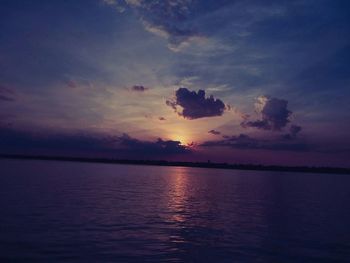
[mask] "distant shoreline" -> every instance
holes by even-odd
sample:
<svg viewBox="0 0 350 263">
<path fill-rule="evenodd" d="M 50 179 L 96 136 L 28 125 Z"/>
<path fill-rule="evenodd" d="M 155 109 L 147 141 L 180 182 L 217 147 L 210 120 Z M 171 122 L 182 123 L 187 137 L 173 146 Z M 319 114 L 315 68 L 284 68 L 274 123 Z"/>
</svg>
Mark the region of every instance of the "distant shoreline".
<svg viewBox="0 0 350 263">
<path fill-rule="evenodd" d="M 230 170 L 240 170 L 263 171 L 297 172 L 306 173 L 339 174 L 350 174 L 350 168 L 321 167 L 288 166 L 264 165 L 242 164 L 215 163 L 209 162 L 180 162 L 160 160 L 156 161 L 150 160 L 125 160 L 117 159 L 95 158 L 72 157 L 54 156 L 28 155 L 0 154 L 0 159 L 34 160 L 59 161 L 79 162 L 90 163 L 117 164 L 143 165 L 158 166 L 171 166 L 184 167 L 225 169 Z"/>
</svg>

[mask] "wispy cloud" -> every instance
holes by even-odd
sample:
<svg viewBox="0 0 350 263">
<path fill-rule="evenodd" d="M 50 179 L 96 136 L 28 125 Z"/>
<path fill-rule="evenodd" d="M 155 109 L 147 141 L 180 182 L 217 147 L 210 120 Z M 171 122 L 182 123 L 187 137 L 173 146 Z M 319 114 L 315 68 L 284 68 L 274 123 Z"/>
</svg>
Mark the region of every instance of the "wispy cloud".
<svg viewBox="0 0 350 263">
<path fill-rule="evenodd" d="M 199 146 L 208 147 L 229 147 L 234 149 L 249 150 L 264 150 L 285 151 L 303 151 L 303 152 L 312 150 L 311 146 L 304 142 L 300 141 L 286 141 L 282 139 L 269 139 L 253 138 L 245 134 L 241 134 L 239 135 L 229 136 L 225 136 L 225 138 L 221 140 L 209 141 L 204 142 Z"/>
<path fill-rule="evenodd" d="M 138 18 L 142 23 L 146 31 L 163 38 L 168 41 L 168 48 L 173 51 L 176 52 L 180 51 L 193 43 L 199 42 L 205 37 L 197 32 L 189 22 L 191 14 L 191 7 L 194 1 L 190 0 L 162 0 L 164 1 L 152 0 L 147 1 L 141 0 L 102 0 L 105 4 L 116 7 L 119 11 L 123 12 L 127 9 L 133 10 Z"/>
<path fill-rule="evenodd" d="M 209 134 L 216 135 L 220 135 L 221 133 L 221 132 L 213 129 L 213 130 L 208 131 Z"/>
<path fill-rule="evenodd" d="M 0 85 L 0 101 L 10 102 L 15 101 L 15 92 L 11 89 L 6 86 L 2 85 Z"/>
</svg>

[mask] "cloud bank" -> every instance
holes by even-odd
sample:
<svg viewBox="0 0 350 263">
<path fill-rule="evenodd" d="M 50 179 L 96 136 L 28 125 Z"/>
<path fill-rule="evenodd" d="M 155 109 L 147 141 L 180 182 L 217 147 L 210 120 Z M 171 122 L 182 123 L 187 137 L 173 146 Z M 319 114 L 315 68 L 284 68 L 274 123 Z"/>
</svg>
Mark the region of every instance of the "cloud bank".
<svg viewBox="0 0 350 263">
<path fill-rule="evenodd" d="M 178 141 L 158 139 L 154 141 L 139 140 L 126 134 L 119 136 L 112 136 L 104 134 L 78 133 L 69 133 L 39 132 L 33 132 L 4 127 L 0 127 L 0 145 L 1 153 L 41 154 L 62 154 L 70 156 L 74 156 L 82 154 L 91 154 L 95 155 L 104 154 L 117 158 L 155 158 L 168 157 L 174 155 L 191 153 L 190 147 L 183 145 Z"/>
<path fill-rule="evenodd" d="M 310 151 L 310 145 L 303 142 L 291 142 L 281 139 L 274 140 L 272 139 L 261 139 L 253 138 L 245 134 L 241 134 L 239 135 L 229 136 L 225 136 L 223 140 L 208 141 L 204 142 L 199 146 L 206 147 L 229 147 L 234 149 L 249 150 L 265 150 L 286 151 L 292 151 L 303 152 Z"/>
<path fill-rule="evenodd" d="M 155 142 L 139 140 L 131 137 L 127 134 L 123 134 L 123 135 L 117 138 L 118 147 L 122 150 L 126 150 L 141 154 L 161 155 L 166 154 L 166 155 L 179 154 L 189 153 L 190 149 L 186 146 L 180 144 L 182 143 L 178 141 L 169 140 L 165 140 L 158 138 Z"/>
</svg>

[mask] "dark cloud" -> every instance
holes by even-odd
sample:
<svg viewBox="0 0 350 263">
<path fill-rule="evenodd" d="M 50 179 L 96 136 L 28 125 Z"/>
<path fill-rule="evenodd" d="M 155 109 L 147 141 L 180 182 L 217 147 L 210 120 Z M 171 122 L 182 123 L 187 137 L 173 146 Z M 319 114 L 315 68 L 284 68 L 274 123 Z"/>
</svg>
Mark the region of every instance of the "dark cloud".
<svg viewBox="0 0 350 263">
<path fill-rule="evenodd" d="M 161 117 L 157 118 L 161 121 L 165 121 L 167 119 L 163 117 Z"/>
<path fill-rule="evenodd" d="M 291 125 L 290 129 L 290 133 L 294 136 L 296 136 L 302 129 L 302 127 L 297 125 Z"/>
<path fill-rule="evenodd" d="M 133 138 L 126 134 L 121 135 L 123 136 L 118 137 L 117 141 L 122 150 L 126 150 L 136 154 L 148 154 L 160 156 L 164 154 L 168 155 L 189 153 L 190 149 L 186 146 L 180 144 L 182 143 L 178 141 L 169 140 L 165 140 L 158 138 L 155 142 L 147 141 L 143 141 Z"/>
<path fill-rule="evenodd" d="M 260 129 L 269 130 L 271 129 L 271 125 L 265 120 L 258 120 L 254 121 L 245 121 L 241 123 L 241 126 L 245 128 L 250 127 L 256 128 Z"/>
<path fill-rule="evenodd" d="M 268 97 L 267 95 L 258 97 L 255 105 L 256 111 L 260 116 L 261 114 L 261 119 L 253 121 L 249 121 L 248 119 L 244 120 L 241 124 L 242 127 L 252 127 L 265 130 L 273 130 L 278 131 L 285 127 L 290 121 L 289 118 L 292 113 L 287 107 L 289 102 L 286 100 Z"/>
<path fill-rule="evenodd" d="M 295 125 L 291 125 L 289 131 L 289 133 L 283 135 L 282 137 L 287 140 L 291 140 L 296 139 L 298 134 L 301 132 L 302 128 L 301 126 Z"/>
<path fill-rule="evenodd" d="M 0 101 L 8 101 L 9 102 L 14 101 L 14 98 L 10 97 L 6 95 L 0 94 Z"/>
<path fill-rule="evenodd" d="M 221 116 L 224 112 L 226 108 L 224 103 L 219 99 L 215 99 L 212 95 L 208 98 L 205 97 L 205 90 L 200 90 L 197 92 L 188 90 L 187 88 L 179 88 L 176 92 L 174 100 L 167 100 L 166 104 L 171 107 L 181 116 L 187 119 L 196 119 L 200 118 L 207 117 Z M 182 112 L 178 112 L 178 106 L 182 107 Z"/>
<path fill-rule="evenodd" d="M 5 101 L 10 102 L 15 100 L 15 94 L 12 89 L 11 89 L 5 86 L 1 85 L 0 86 L 0 101 Z"/>
<path fill-rule="evenodd" d="M 237 136 L 225 136 L 224 140 L 208 141 L 203 143 L 199 146 L 208 147 L 215 147 L 219 146 L 224 147 L 228 147 L 236 149 L 249 150 L 247 149 L 254 150 L 265 150 L 288 151 L 310 151 L 310 146 L 303 142 L 289 142 L 282 140 L 277 139 L 277 140 L 260 139 L 253 138 L 245 134 L 241 134 Z"/>
<path fill-rule="evenodd" d="M 177 105 L 175 101 L 170 100 L 166 100 L 166 105 L 170 107 L 176 112 L 177 112 L 177 106 L 176 108 Z"/>
<path fill-rule="evenodd" d="M 0 128 L 0 148 L 2 152 L 10 152 L 15 151 L 26 152 L 30 151 L 31 152 L 47 150 L 47 152 L 64 151 L 75 153 L 82 151 L 100 151 L 102 150 L 107 151 L 111 149 L 111 144 L 112 140 L 111 138 L 99 136 L 91 134 L 73 133 L 75 134 L 63 134 L 40 132 L 27 131 L 8 128 Z"/>
<path fill-rule="evenodd" d="M 143 92 L 147 90 L 148 90 L 148 88 L 141 85 L 134 85 L 131 89 L 133 90 L 131 91 L 139 92 Z"/>
<path fill-rule="evenodd" d="M 107 154 L 112 157 L 135 158 L 147 158 L 166 157 L 172 155 L 190 153 L 189 147 L 182 145 L 179 141 L 165 140 L 160 138 L 155 141 L 144 141 L 133 138 L 126 134 L 119 136 L 111 136 L 103 134 L 75 133 L 68 134 L 48 132 L 34 132 L 26 131 L 5 127 L 0 127 L 0 153 L 45 154 L 63 154 L 72 156 L 84 154 L 92 156 L 100 154 Z"/>
<path fill-rule="evenodd" d="M 211 130 L 209 131 L 207 132 L 214 135 L 219 135 L 222 133 L 219 131 L 213 130 Z"/>
</svg>

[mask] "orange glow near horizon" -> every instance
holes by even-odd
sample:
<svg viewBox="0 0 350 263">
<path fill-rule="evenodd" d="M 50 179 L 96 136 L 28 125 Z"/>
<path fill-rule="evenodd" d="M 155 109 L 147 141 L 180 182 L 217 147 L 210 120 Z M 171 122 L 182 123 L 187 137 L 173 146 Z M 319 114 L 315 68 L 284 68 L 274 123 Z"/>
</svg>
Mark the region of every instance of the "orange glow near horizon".
<svg viewBox="0 0 350 263">
<path fill-rule="evenodd" d="M 193 141 L 191 140 L 190 140 L 188 136 L 178 133 L 180 134 L 175 134 L 170 136 L 170 139 L 175 141 L 179 141 L 181 144 L 182 145 L 187 145 L 191 143 Z"/>
<path fill-rule="evenodd" d="M 191 132 L 191 130 L 186 127 L 186 129 L 177 130 L 174 132 L 169 134 L 167 137 L 168 138 L 171 140 L 175 141 L 179 141 L 182 146 L 185 146 L 189 148 L 195 148 L 199 141 L 201 141 L 201 139 L 197 133 Z"/>
</svg>

